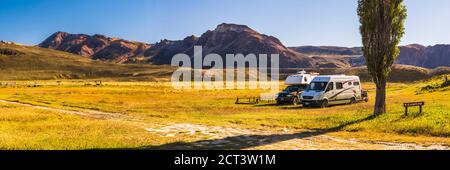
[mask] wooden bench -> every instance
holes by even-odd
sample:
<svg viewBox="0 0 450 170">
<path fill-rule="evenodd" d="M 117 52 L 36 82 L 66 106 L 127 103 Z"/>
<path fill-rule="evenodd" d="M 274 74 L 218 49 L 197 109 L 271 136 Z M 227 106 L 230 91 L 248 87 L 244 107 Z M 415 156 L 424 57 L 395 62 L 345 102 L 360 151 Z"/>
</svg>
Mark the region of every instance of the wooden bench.
<svg viewBox="0 0 450 170">
<path fill-rule="evenodd" d="M 96 86 L 98 86 L 102 85 L 102 81 L 100 80 L 96 80 L 95 82 Z"/>
<path fill-rule="evenodd" d="M 260 102 L 260 98 L 258 97 L 245 97 L 241 98 L 237 97 L 235 104 L 258 104 Z M 246 102 L 243 102 L 244 101 Z"/>
<path fill-rule="evenodd" d="M 17 85 L 17 83 L 15 82 L 0 82 L 0 87 L 16 87 Z"/>
<path fill-rule="evenodd" d="M 408 107 L 412 107 L 417 106 L 419 107 L 419 113 L 422 113 L 422 106 L 426 105 L 425 104 L 425 102 L 412 102 L 410 103 L 405 103 L 403 104 L 405 108 L 405 113 L 406 117 L 408 114 Z"/>
</svg>

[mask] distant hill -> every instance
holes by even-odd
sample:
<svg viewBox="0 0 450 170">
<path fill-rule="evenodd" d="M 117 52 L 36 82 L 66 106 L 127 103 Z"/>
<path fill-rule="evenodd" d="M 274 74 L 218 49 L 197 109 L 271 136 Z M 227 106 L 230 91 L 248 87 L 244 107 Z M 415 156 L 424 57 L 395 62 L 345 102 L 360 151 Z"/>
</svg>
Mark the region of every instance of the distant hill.
<svg viewBox="0 0 450 170">
<path fill-rule="evenodd" d="M 304 54 L 313 55 L 315 54 L 320 55 L 362 55 L 362 51 L 360 47 L 356 47 L 350 48 L 346 47 L 330 46 L 301 46 L 297 47 L 288 47 L 291 49 Z"/>
<path fill-rule="evenodd" d="M 443 66 L 450 67 L 450 45 L 442 45 L 428 46 L 428 47 L 417 44 L 410 44 L 412 45 L 400 46 L 400 53 L 395 63 L 399 64 L 417 66 L 421 67 L 430 68 L 434 68 Z M 301 46 L 299 47 L 289 47 L 289 48 L 298 52 L 304 54 L 317 57 L 331 57 L 336 59 L 340 59 L 345 62 L 353 66 L 358 66 L 365 65 L 365 61 L 362 56 L 362 52 L 361 47 L 357 47 L 349 48 L 345 47 L 327 46 Z"/>
<path fill-rule="evenodd" d="M 140 56 L 138 55 L 143 55 L 144 51 L 150 47 L 150 45 L 145 43 L 123 40 L 123 39 L 107 37 L 106 36 L 97 34 L 92 36 L 83 34 L 71 34 L 64 32 L 56 32 L 38 45 L 39 47 L 52 49 L 69 52 L 94 59 L 106 61 L 112 61 L 116 63 L 121 63 L 128 62 L 129 58 Z"/>
<path fill-rule="evenodd" d="M 156 80 L 160 77 L 166 77 L 170 76 L 173 70 L 171 67 L 165 66 L 139 65 L 133 64 L 127 65 L 121 64 L 107 63 L 100 61 L 95 61 L 85 57 L 65 52 L 42 48 L 19 45 L 8 43 L 0 43 L 0 80 L 29 80 L 60 79 L 79 79 L 100 78 L 104 78 L 108 77 L 113 78 L 125 78 L 129 80 Z"/>
<path fill-rule="evenodd" d="M 446 74 L 450 74 L 450 67 L 440 67 L 433 69 L 431 69 L 407 65 L 394 64 L 392 71 L 389 77 L 389 82 L 411 82 L 423 80 L 431 78 L 437 76 Z M 323 75 L 333 75 L 337 74 L 356 75 L 360 77 L 362 81 L 372 81 L 366 67 L 364 66 L 359 67 L 345 68 L 327 68 L 319 69 L 315 68 L 305 69 L 303 70 L 310 72 L 317 72 Z M 282 74 L 279 76 L 283 79 L 287 77 L 288 75 L 296 73 L 300 69 L 281 69 L 280 73 Z"/>
</svg>

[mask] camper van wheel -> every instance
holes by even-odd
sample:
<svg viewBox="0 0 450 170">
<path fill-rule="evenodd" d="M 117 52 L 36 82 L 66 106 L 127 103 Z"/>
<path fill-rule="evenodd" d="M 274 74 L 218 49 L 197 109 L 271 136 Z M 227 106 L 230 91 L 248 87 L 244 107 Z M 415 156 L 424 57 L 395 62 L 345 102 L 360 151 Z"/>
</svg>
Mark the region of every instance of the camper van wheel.
<svg viewBox="0 0 450 170">
<path fill-rule="evenodd" d="M 323 100 L 321 103 L 320 107 L 323 108 L 324 108 L 328 107 L 328 100 Z"/>
<path fill-rule="evenodd" d="M 354 97 L 350 99 L 350 104 L 355 104 L 356 103 L 356 99 Z"/>
<path fill-rule="evenodd" d="M 294 97 L 293 100 L 293 105 L 296 106 L 299 104 L 299 100 L 298 97 Z"/>
</svg>

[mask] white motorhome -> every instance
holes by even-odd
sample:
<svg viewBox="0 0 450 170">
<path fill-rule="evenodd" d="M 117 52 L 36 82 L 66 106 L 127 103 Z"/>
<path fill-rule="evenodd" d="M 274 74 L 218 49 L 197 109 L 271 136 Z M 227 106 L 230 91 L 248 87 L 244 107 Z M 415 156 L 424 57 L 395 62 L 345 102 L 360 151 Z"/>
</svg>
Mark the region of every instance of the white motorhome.
<svg viewBox="0 0 450 170">
<path fill-rule="evenodd" d="M 291 75 L 286 78 L 285 83 L 287 85 L 308 85 L 317 75 L 318 77 L 318 73 L 309 73 L 308 75 L 306 71 L 299 71 L 297 74 Z"/>
<path fill-rule="evenodd" d="M 361 85 L 359 76 L 333 75 L 322 75 L 314 78 L 305 91 L 301 94 L 301 103 L 305 106 L 315 106 L 326 107 L 330 105 L 339 104 L 351 104 L 355 103 L 359 101 L 368 101 L 367 92 L 363 91 Z"/>
<path fill-rule="evenodd" d="M 306 89 L 308 85 L 318 74 L 316 73 L 309 73 L 309 74 L 305 71 L 301 71 L 296 74 L 288 76 L 285 81 L 285 85 L 289 86 L 288 87 L 278 94 L 276 98 L 277 104 L 281 104 L 290 103 L 296 105 L 300 103 L 300 94 Z"/>
</svg>

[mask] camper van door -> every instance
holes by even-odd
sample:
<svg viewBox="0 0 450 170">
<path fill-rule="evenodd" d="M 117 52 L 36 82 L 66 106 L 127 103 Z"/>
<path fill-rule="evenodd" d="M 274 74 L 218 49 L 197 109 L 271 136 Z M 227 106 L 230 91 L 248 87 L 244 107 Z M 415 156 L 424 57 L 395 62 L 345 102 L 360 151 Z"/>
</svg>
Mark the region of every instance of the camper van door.
<svg viewBox="0 0 450 170">
<path fill-rule="evenodd" d="M 348 98 L 347 93 L 348 92 L 344 89 L 343 84 L 343 82 L 341 81 L 337 81 L 335 82 L 336 86 L 336 90 L 337 96 L 335 96 L 335 100 L 337 101 L 341 101 L 346 99 Z"/>
</svg>

